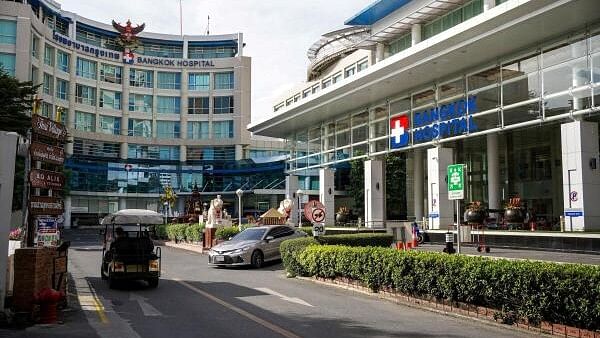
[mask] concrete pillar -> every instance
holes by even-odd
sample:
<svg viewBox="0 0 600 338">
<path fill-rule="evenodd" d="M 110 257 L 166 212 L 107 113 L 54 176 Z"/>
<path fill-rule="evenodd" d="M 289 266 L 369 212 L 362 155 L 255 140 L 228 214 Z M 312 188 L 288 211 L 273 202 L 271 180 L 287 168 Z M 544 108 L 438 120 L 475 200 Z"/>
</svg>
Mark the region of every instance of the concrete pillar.
<svg viewBox="0 0 600 338">
<path fill-rule="evenodd" d="M 187 197 L 188 196 L 179 196 L 177 199 L 176 210 L 180 212 L 179 213 L 180 215 L 184 215 L 185 211 L 185 201 Z"/>
<path fill-rule="evenodd" d="M 181 145 L 179 146 L 180 154 L 180 161 L 181 163 L 185 163 L 187 160 L 187 147 L 185 145 Z"/>
<path fill-rule="evenodd" d="M 364 186 L 365 224 L 367 227 L 380 228 L 385 227 L 386 211 L 385 186 L 385 163 L 381 160 L 368 160 L 364 162 Z"/>
<path fill-rule="evenodd" d="M 495 7 L 495 0 L 484 0 L 483 3 L 483 10 L 484 12 L 489 10 Z"/>
<path fill-rule="evenodd" d="M 290 219 L 291 224 L 298 224 L 298 208 L 301 208 L 301 204 L 296 193 L 298 189 L 298 177 L 294 175 L 288 175 L 285 179 L 285 184 L 286 198 L 291 198 L 294 203 L 293 211 L 291 212 Z"/>
<path fill-rule="evenodd" d="M 382 43 L 377 43 L 376 46 L 376 50 L 375 57 L 376 63 L 378 63 L 384 60 L 385 56 L 385 45 Z"/>
<path fill-rule="evenodd" d="M 600 198 L 600 175 L 598 122 L 575 121 L 561 125 L 562 164 L 564 209 L 565 221 L 565 231 L 581 231 L 600 230 L 600 208 L 596 205 Z"/>
<path fill-rule="evenodd" d="M 76 114 L 75 110 L 76 88 L 76 79 L 77 59 L 77 55 L 75 52 L 71 52 L 69 60 L 69 68 L 70 72 L 69 81 L 69 88 L 68 97 L 69 105 L 67 111 L 66 127 L 70 130 L 75 128 L 75 120 Z M 73 137 L 69 135 L 68 141 L 65 145 L 65 152 L 67 157 L 71 157 L 73 154 Z M 43 72 L 43 67 L 41 67 L 40 72 Z"/>
<path fill-rule="evenodd" d="M 326 217 L 324 223 L 327 225 L 334 225 L 335 221 L 335 216 L 334 193 L 335 188 L 334 185 L 334 171 L 329 168 L 319 168 L 319 200 L 324 206 L 326 210 Z"/>
<path fill-rule="evenodd" d="M 127 209 L 126 198 L 124 197 L 119 197 L 119 210 Z"/>
<path fill-rule="evenodd" d="M 72 200 L 71 196 L 66 196 L 64 199 L 64 213 L 63 218 L 64 220 L 63 225 L 65 229 L 69 229 L 71 228 L 71 224 L 72 204 Z"/>
<path fill-rule="evenodd" d="M 411 46 L 413 46 L 417 44 L 422 41 L 422 26 L 419 24 L 413 24 L 411 28 Z"/>
<path fill-rule="evenodd" d="M 121 128 L 121 135 L 128 136 L 129 122 L 129 86 L 130 66 L 124 64 L 122 74 L 122 105 Z"/>
<path fill-rule="evenodd" d="M 427 149 L 428 177 L 428 204 L 429 214 L 428 216 L 430 229 L 437 229 L 444 228 L 449 225 L 453 224 L 454 213 L 453 209 L 454 203 L 448 200 L 447 175 L 447 166 L 453 163 L 453 150 L 450 148 L 443 148 L 439 147 Z"/>
<path fill-rule="evenodd" d="M 238 161 L 243 159 L 244 153 L 243 149 L 243 145 L 239 144 L 236 144 L 235 147 L 235 160 Z"/>
<path fill-rule="evenodd" d="M 488 208 L 493 209 L 501 209 L 501 185 L 500 178 L 499 157 L 498 134 L 494 133 L 491 133 L 487 135 L 486 143 L 487 145 L 487 173 L 488 195 Z"/>
<path fill-rule="evenodd" d="M 414 212 L 416 221 L 421 221 L 424 215 L 424 178 L 423 157 L 423 153 L 421 149 L 416 149 L 413 154 L 413 158 L 414 192 Z"/>
<path fill-rule="evenodd" d="M 128 144 L 127 142 L 123 142 L 121 143 L 120 144 L 120 159 L 126 160 L 128 157 Z"/>
<path fill-rule="evenodd" d="M 14 183 L 14 173 L 18 134 L 0 131 L 0 157 L 2 160 L 0 163 L 0 254 L 0 309 L 4 309 L 4 304 L 6 292 L 6 276 L 8 260 L 7 251 L 8 253 L 8 240 L 10 229 L 10 225 L 12 212 L 11 211 Z"/>
</svg>

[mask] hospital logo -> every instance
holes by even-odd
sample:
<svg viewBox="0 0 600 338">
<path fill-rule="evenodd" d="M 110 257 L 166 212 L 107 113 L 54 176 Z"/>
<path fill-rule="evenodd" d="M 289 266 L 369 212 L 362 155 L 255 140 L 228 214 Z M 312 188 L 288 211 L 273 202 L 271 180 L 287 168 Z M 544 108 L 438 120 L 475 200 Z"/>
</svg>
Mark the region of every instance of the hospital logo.
<svg viewBox="0 0 600 338">
<path fill-rule="evenodd" d="M 135 57 L 133 51 L 132 53 L 130 49 L 125 49 L 125 51 L 123 53 L 123 63 L 128 64 L 132 64 L 134 63 L 134 59 Z"/>
<path fill-rule="evenodd" d="M 402 116 L 392 117 L 390 120 L 390 131 L 391 129 L 390 148 L 392 149 L 396 149 L 404 147 L 409 144 L 409 117 L 406 115 Z"/>
</svg>

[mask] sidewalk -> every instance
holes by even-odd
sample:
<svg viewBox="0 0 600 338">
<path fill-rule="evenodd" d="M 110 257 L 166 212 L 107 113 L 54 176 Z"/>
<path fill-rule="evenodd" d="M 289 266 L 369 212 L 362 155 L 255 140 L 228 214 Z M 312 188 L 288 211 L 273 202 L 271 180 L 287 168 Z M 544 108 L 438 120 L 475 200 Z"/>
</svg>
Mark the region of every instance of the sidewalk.
<svg viewBox="0 0 600 338">
<path fill-rule="evenodd" d="M 470 245 L 461 245 L 461 254 L 477 256 L 516 259 L 524 259 L 565 263 L 578 263 L 585 264 L 600 265 L 600 255 L 551 251 L 546 251 L 529 249 L 517 249 L 497 248 L 491 247 L 490 253 L 481 253 L 476 251 L 476 246 Z M 422 251 L 441 252 L 445 246 L 436 244 L 426 244 L 428 243 L 417 246 L 416 250 Z M 457 250 L 456 243 L 453 247 Z"/>
<path fill-rule="evenodd" d="M 186 250 L 191 251 L 202 254 L 206 252 L 201 245 L 197 245 L 185 243 L 176 243 L 172 241 L 158 240 L 153 240 L 154 244 L 157 245 L 169 247 Z"/>
</svg>

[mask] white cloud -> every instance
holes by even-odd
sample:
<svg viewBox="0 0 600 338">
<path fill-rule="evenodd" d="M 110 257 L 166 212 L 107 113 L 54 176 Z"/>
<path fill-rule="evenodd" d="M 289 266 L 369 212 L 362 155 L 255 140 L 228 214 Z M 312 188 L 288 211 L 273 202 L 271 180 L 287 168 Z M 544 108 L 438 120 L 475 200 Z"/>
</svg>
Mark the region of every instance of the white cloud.
<svg viewBox="0 0 600 338">
<path fill-rule="evenodd" d="M 183 0 L 183 24 L 184 34 L 193 35 L 204 34 L 207 26 L 207 16 L 210 15 L 210 34 L 224 34 L 242 32 L 247 45 L 243 55 L 252 57 L 252 110 L 253 120 L 260 119 L 269 113 L 274 100 L 286 90 L 305 80 L 308 61 L 306 54 L 307 49 L 325 33 L 342 27 L 344 21 L 370 4 L 374 0 L 307 0 L 301 1 L 279 0 Z M 152 1 L 148 0 L 105 0 L 101 1 L 59 0 L 63 9 L 93 20 L 109 24 L 113 19 L 118 22 L 123 22 L 129 19 L 135 24 L 145 22 L 147 32 L 179 34 L 179 0 Z"/>
</svg>

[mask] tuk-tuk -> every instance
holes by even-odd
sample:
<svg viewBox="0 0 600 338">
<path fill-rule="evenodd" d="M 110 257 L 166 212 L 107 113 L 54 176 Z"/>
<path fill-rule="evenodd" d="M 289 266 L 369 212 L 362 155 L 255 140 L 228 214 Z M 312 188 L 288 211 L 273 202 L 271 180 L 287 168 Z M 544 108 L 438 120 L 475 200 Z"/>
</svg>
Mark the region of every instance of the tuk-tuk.
<svg viewBox="0 0 600 338">
<path fill-rule="evenodd" d="M 101 277 L 108 280 L 110 288 L 114 288 L 116 283 L 120 280 L 145 280 L 152 289 L 158 286 L 161 269 L 161 247 L 154 248 L 149 231 L 150 226 L 163 223 L 163 215 L 153 211 L 140 209 L 125 209 L 109 215 L 101 221 L 105 228 L 101 232 L 103 239 L 103 245 L 101 271 Z"/>
</svg>

